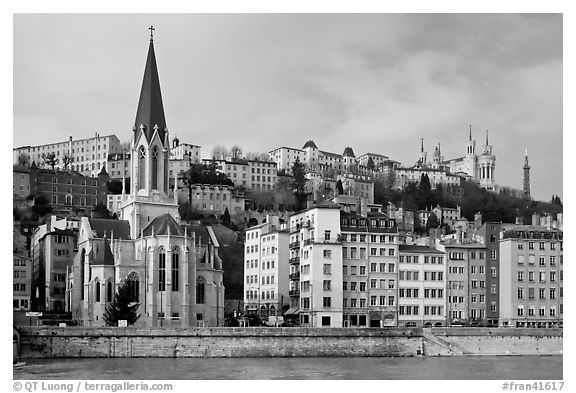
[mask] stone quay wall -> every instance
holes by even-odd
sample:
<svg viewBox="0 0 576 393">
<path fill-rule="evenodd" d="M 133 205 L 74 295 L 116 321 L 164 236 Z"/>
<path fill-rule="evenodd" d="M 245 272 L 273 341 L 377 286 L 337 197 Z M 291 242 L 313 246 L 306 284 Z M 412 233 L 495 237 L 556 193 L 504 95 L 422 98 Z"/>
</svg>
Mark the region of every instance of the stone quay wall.
<svg viewBox="0 0 576 393">
<path fill-rule="evenodd" d="M 336 357 L 340 356 L 379 357 L 424 355 L 429 356 L 479 355 L 562 355 L 562 329 L 482 329 L 466 328 L 462 329 L 378 328 L 361 329 L 347 328 L 211 328 L 165 329 L 120 328 L 111 327 L 95 328 L 71 327 L 60 328 L 50 327 L 21 327 L 20 338 L 19 359 L 44 358 L 141 357 Z"/>
</svg>

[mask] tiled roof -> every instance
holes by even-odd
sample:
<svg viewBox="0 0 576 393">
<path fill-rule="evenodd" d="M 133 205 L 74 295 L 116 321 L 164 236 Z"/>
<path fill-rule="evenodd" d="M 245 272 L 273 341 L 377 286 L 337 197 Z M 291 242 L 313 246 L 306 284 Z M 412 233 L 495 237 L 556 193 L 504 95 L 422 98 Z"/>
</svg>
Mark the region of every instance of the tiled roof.
<svg viewBox="0 0 576 393">
<path fill-rule="evenodd" d="M 308 140 L 305 144 L 302 149 L 307 149 L 305 148 L 311 147 L 315 149 L 317 149 L 317 147 L 313 141 L 312 140 Z"/>
<path fill-rule="evenodd" d="M 117 238 L 124 239 L 130 239 L 130 229 L 129 222 L 126 220 L 100 219 L 94 219 L 90 218 L 88 219 L 91 229 L 96 232 L 96 238 L 103 238 L 105 235 L 109 238 L 113 236 L 116 240 Z"/>
<path fill-rule="evenodd" d="M 345 156 L 355 157 L 355 155 L 351 147 L 346 147 L 342 155 Z"/>
<path fill-rule="evenodd" d="M 111 252 L 109 243 L 107 238 L 102 239 L 97 239 L 93 241 L 92 249 L 91 254 L 92 252 L 91 265 L 114 265 L 114 258 L 112 252 Z"/>
<path fill-rule="evenodd" d="M 155 218 L 148 225 L 143 232 L 145 236 L 151 236 L 153 232 L 155 236 L 156 235 L 168 235 L 168 230 L 170 230 L 170 234 L 178 236 L 184 236 L 184 231 L 180 225 L 176 221 L 168 212 L 162 215 Z"/>
<path fill-rule="evenodd" d="M 418 253 L 439 254 L 444 254 L 443 252 L 438 250 L 434 248 L 431 248 L 427 246 L 410 245 L 406 245 L 403 244 L 399 245 L 399 252 L 410 253 Z"/>
</svg>

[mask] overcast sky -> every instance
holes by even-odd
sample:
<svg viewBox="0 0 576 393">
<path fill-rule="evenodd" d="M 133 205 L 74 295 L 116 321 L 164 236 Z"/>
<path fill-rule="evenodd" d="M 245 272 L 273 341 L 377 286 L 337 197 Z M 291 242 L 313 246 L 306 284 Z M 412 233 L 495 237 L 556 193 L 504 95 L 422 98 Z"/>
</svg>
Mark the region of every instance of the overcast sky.
<svg viewBox="0 0 576 393">
<path fill-rule="evenodd" d="M 14 146 L 41 144 L 91 136 L 114 133 L 123 141 L 129 140 L 135 116 L 147 52 L 150 24 L 156 27 L 154 40 L 167 123 L 171 136 L 177 135 L 182 142 L 202 145 L 202 154 L 208 158 L 215 144 L 240 145 L 245 152 L 265 152 L 280 146 L 301 148 L 309 138 L 321 149 L 341 154 L 346 146 L 351 146 L 357 156 L 367 152 L 381 153 L 410 166 L 416 162 L 422 137 L 430 156 L 438 142 L 446 159 L 463 156 L 470 123 L 479 152 L 484 144 L 486 129 L 497 158 L 495 177 L 498 184 L 521 189 L 525 147 L 530 155 L 532 196 L 547 201 L 554 194 L 562 195 L 562 15 L 468 14 L 407 14 L 274 14 L 203 15 L 141 14 L 17 14 L 14 18 Z"/>
</svg>

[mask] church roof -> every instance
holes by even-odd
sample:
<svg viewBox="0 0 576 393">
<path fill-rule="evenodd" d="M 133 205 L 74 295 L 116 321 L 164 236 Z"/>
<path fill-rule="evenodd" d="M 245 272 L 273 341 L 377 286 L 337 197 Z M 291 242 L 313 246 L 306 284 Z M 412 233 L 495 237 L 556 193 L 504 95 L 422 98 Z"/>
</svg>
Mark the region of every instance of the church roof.
<svg viewBox="0 0 576 393">
<path fill-rule="evenodd" d="M 119 239 L 117 238 L 128 240 L 130 239 L 130 228 L 128 220 L 101 219 L 96 219 L 90 218 L 88 219 L 91 229 L 96 232 L 96 238 L 102 238 L 105 236 L 109 238 L 114 237 L 114 239 Z"/>
<path fill-rule="evenodd" d="M 355 155 L 351 147 L 346 147 L 342 155 L 344 156 L 355 157 Z"/>
<path fill-rule="evenodd" d="M 143 231 L 144 236 L 151 236 L 152 232 L 156 235 L 168 235 L 168 228 L 171 235 L 184 236 L 184 231 L 180 225 L 176 221 L 173 216 L 168 213 L 166 213 L 153 219 Z"/>
<path fill-rule="evenodd" d="M 150 42 L 139 101 L 136 117 L 134 125 L 136 136 L 140 131 L 141 124 L 145 127 L 144 131 L 147 141 L 151 140 L 154 133 L 154 128 L 157 124 L 160 140 L 164 143 L 166 128 L 166 124 L 156 61 L 152 38 Z"/>
<path fill-rule="evenodd" d="M 114 265 L 114 259 L 113 255 L 111 251 L 109 242 L 107 238 L 93 240 L 92 253 L 91 265 Z"/>
<path fill-rule="evenodd" d="M 313 141 L 312 140 L 308 140 L 305 144 L 302 149 L 305 149 L 309 147 L 316 149 L 317 149 L 317 147 Z"/>
</svg>

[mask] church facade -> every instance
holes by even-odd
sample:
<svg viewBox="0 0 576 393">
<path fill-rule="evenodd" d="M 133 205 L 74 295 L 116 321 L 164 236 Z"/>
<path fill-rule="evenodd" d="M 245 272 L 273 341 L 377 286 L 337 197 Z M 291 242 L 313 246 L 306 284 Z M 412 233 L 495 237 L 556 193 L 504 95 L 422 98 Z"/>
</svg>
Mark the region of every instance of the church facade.
<svg viewBox="0 0 576 393">
<path fill-rule="evenodd" d="M 494 176 L 496 161 L 496 157 L 492 152 L 493 147 L 489 144 L 488 135 L 488 131 L 486 131 L 486 141 L 481 154 L 478 154 L 476 150 L 476 141 L 472 137 L 472 131 L 470 126 L 469 139 L 466 144 L 466 154 L 465 156 L 441 162 L 440 165 L 449 168 L 450 173 L 458 175 L 477 182 L 482 187 L 489 191 L 496 191 L 497 187 Z"/>
<path fill-rule="evenodd" d="M 211 228 L 198 225 L 181 225 L 178 210 L 178 189 L 174 190 L 173 198 L 169 196 L 169 135 L 165 119 L 153 41 L 151 36 L 136 118 L 132 132 L 130 151 L 131 184 L 130 194 L 126 194 L 124 179 L 119 220 L 82 218 L 79 229 L 78 250 L 67 279 L 67 309 L 85 326 L 105 326 L 104 315 L 106 305 L 111 302 L 119 285 L 128 283 L 133 303 L 139 303 L 137 326 L 166 327 L 222 326 L 224 322 L 224 294 L 222 262 L 218 255 L 219 244 Z"/>
</svg>

